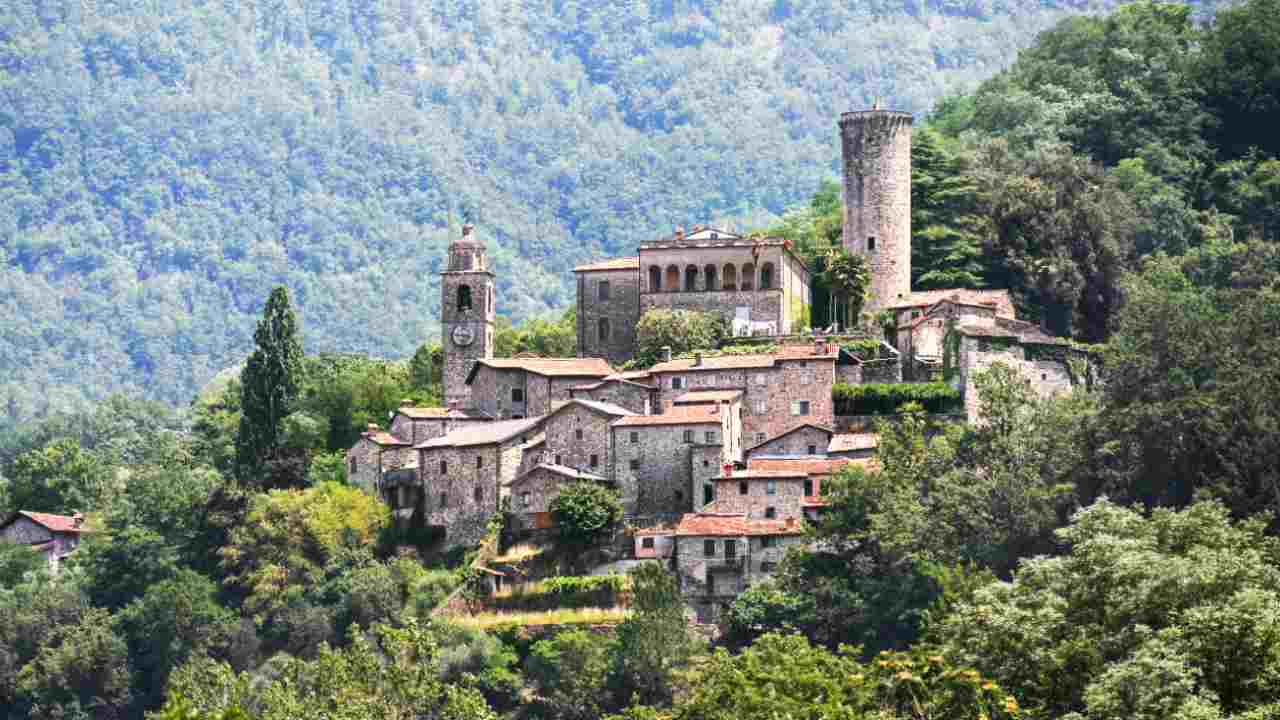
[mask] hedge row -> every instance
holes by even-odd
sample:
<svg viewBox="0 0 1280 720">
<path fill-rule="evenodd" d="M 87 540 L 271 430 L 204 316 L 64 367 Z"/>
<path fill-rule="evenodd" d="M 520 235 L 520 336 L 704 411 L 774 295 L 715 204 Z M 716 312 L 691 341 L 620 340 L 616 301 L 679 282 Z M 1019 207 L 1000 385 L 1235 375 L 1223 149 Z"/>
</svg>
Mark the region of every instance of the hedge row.
<svg viewBox="0 0 1280 720">
<path fill-rule="evenodd" d="M 539 582 L 517 587 L 511 594 L 494 596 L 486 604 L 494 609 L 509 610 L 548 610 L 560 608 L 611 607 L 618 604 L 621 596 L 627 588 L 627 577 L 620 575 L 582 577 L 570 576 L 553 577 Z"/>
<path fill-rule="evenodd" d="M 836 415 L 877 415 L 897 413 L 902 405 L 911 402 L 919 403 L 929 413 L 947 413 L 959 411 L 963 406 L 960 392 L 945 382 L 924 383 L 878 383 L 855 385 L 837 383 L 831 388 Z"/>
</svg>

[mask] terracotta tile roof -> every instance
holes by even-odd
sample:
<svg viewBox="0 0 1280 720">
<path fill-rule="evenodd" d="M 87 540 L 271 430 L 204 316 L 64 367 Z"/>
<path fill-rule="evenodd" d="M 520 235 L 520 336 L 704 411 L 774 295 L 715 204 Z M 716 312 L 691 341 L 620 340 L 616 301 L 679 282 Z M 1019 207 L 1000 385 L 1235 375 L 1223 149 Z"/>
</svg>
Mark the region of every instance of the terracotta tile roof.
<svg viewBox="0 0 1280 720">
<path fill-rule="evenodd" d="M 83 525 L 83 517 L 70 516 L 28 511 L 18 511 L 10 516 L 0 527 L 9 525 L 21 515 L 52 532 L 65 533 L 86 533 L 93 532 Z"/>
<path fill-rule="evenodd" d="M 785 437 L 790 434 L 805 428 L 810 428 L 818 430 L 830 436 L 835 433 L 832 429 L 824 426 L 811 423 L 801 423 L 773 437 L 756 444 L 746 449 L 747 452 L 764 445 Z"/>
<path fill-rule="evenodd" d="M 711 390 L 709 391 L 694 391 L 688 392 L 676 397 L 673 402 L 678 404 L 684 403 L 730 402 L 740 398 L 743 394 L 741 390 Z"/>
<path fill-rule="evenodd" d="M 690 513 L 683 516 L 675 532 L 676 536 L 756 536 L 779 535 L 799 535 L 803 533 L 802 524 L 794 520 L 779 520 L 749 519 L 744 514 Z"/>
<path fill-rule="evenodd" d="M 649 383 L 650 377 L 648 370 L 640 372 L 631 372 L 615 374 L 604 378 L 597 382 L 583 384 L 571 387 L 570 390 L 579 390 L 590 391 L 612 382 L 621 383 L 647 389 L 653 389 L 653 386 Z"/>
<path fill-rule="evenodd" d="M 843 433 L 832 435 L 828 448 L 829 453 L 874 449 L 878 447 L 879 437 L 877 433 Z"/>
<path fill-rule="evenodd" d="M 657 415 L 634 415 L 622 418 L 613 423 L 612 427 L 656 426 L 663 425 L 704 424 L 722 424 L 718 406 L 707 407 L 706 405 L 673 406 L 668 412 Z"/>
<path fill-rule="evenodd" d="M 789 475 L 799 474 L 807 476 L 822 476 L 831 475 L 837 472 L 845 466 L 851 464 L 857 464 L 855 459 L 847 458 L 778 457 L 751 458 L 748 463 L 750 471 L 767 472 L 785 472 Z"/>
<path fill-rule="evenodd" d="M 413 420 L 438 419 L 450 418 L 455 419 L 468 419 L 487 420 L 492 418 L 478 409 L 468 409 L 437 407 L 416 407 L 402 406 L 395 411 Z"/>
<path fill-rule="evenodd" d="M 639 270 L 639 256 L 633 257 L 616 258 L 578 266 L 574 268 L 574 272 L 610 271 L 611 270 Z"/>
<path fill-rule="evenodd" d="M 506 441 L 523 433 L 528 433 L 539 427 L 546 416 L 537 416 L 532 418 L 492 422 L 455 430 L 443 436 L 426 441 L 415 446 L 420 449 L 429 449 L 447 447 L 459 447 L 494 444 Z"/>
<path fill-rule="evenodd" d="M 408 446 L 412 443 L 403 440 L 385 431 L 363 433 L 363 437 L 381 446 Z"/>
<path fill-rule="evenodd" d="M 576 398 L 568 401 L 560 402 L 550 414 L 549 417 L 559 412 L 564 408 L 570 406 L 581 406 L 601 414 L 617 417 L 622 417 L 636 415 L 637 413 L 628 409 L 612 403 Z"/>
<path fill-rule="evenodd" d="M 892 309 L 919 307 L 932 305 L 943 300 L 951 300 L 965 304 L 995 306 L 998 315 L 1010 318 L 1014 317 L 1014 309 L 1008 290 L 995 290 L 965 289 L 961 288 L 913 292 L 889 306 Z"/>
<path fill-rule="evenodd" d="M 577 469 L 552 463 L 541 463 L 528 471 L 512 482 L 513 486 L 521 484 L 526 479 L 535 471 L 541 469 L 575 480 L 586 480 L 596 482 L 605 482 L 605 477 Z"/>
<path fill-rule="evenodd" d="M 605 360 L 598 358 L 489 358 L 477 360 L 468 378 L 468 383 L 473 379 L 476 371 L 482 365 L 498 369 L 517 369 L 545 376 L 560 377 L 595 377 L 602 378 L 615 374 L 614 370 Z"/>
<path fill-rule="evenodd" d="M 803 499 L 801 505 L 802 508 L 816 508 L 827 507 L 830 503 L 816 496 L 808 496 Z"/>
<path fill-rule="evenodd" d="M 1030 322 L 997 318 L 995 326 L 962 323 L 955 329 L 962 334 L 977 337 L 1002 338 L 1015 338 L 1021 343 L 1033 344 L 1068 345 L 1067 339 L 1051 336 L 1040 327 Z"/>
</svg>

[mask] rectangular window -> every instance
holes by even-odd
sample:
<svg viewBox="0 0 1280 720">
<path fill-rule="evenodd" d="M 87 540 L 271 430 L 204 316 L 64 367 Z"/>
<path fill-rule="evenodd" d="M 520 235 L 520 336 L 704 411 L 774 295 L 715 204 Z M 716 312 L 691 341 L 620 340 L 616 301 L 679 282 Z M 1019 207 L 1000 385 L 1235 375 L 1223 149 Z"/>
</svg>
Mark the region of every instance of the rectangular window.
<svg viewBox="0 0 1280 720">
<path fill-rule="evenodd" d="M 554 464 L 559 465 L 561 465 L 561 455 L 557 454 L 555 455 L 554 456 Z"/>
<path fill-rule="evenodd" d="M 584 431 L 581 429 L 575 429 L 575 439 L 579 441 L 584 440 Z"/>
<path fill-rule="evenodd" d="M 765 519 L 776 519 L 776 507 L 767 507 L 765 510 Z"/>
<path fill-rule="evenodd" d="M 809 497 L 813 496 L 813 483 L 812 479 L 806 479 L 804 482 L 804 496 Z"/>
<path fill-rule="evenodd" d="M 812 371 L 803 371 L 800 376 L 800 383 L 803 385 L 808 385 L 813 383 L 814 379 L 814 375 Z"/>
<path fill-rule="evenodd" d="M 688 443 L 692 443 L 694 440 L 694 431 L 690 429 L 686 429 L 683 434 L 683 438 L 684 442 Z"/>
<path fill-rule="evenodd" d="M 704 492 L 703 501 L 704 505 L 712 503 L 714 500 L 714 486 L 708 483 L 703 487 Z"/>
<path fill-rule="evenodd" d="M 873 236 L 869 236 L 867 242 L 867 248 L 868 252 L 872 253 L 876 252 L 876 238 Z"/>
<path fill-rule="evenodd" d="M 511 399 L 513 403 L 520 403 L 524 402 L 524 392 L 522 388 L 511 388 Z"/>
<path fill-rule="evenodd" d="M 629 440 L 631 444 L 637 444 L 639 441 L 639 432 L 635 431 L 631 431 L 629 434 Z"/>
<path fill-rule="evenodd" d="M 749 483 L 744 480 L 739 482 L 739 495 L 747 495 L 749 492 Z"/>
<path fill-rule="evenodd" d="M 704 540 L 704 556 L 709 558 L 711 557 L 715 557 L 716 553 L 716 541 L 708 539 L 709 540 Z"/>
<path fill-rule="evenodd" d="M 761 547 L 766 549 L 771 548 L 775 546 L 775 536 L 762 536 L 761 539 Z"/>
<path fill-rule="evenodd" d="M 595 468 L 598 466 L 598 455 L 592 454 L 589 459 L 589 463 L 590 467 Z"/>
<path fill-rule="evenodd" d="M 474 501 L 478 503 L 482 502 L 484 495 L 482 486 L 477 486 L 474 490 L 473 495 Z"/>
<path fill-rule="evenodd" d="M 349 473 L 354 476 L 357 472 L 358 466 L 358 459 L 354 456 L 350 458 L 349 465 Z"/>
<path fill-rule="evenodd" d="M 755 444 L 763 443 L 766 440 L 765 433 L 761 432 L 757 432 L 755 435 Z"/>
<path fill-rule="evenodd" d="M 763 399 L 758 399 L 753 402 L 754 406 L 753 410 L 755 414 L 760 415 L 767 414 L 767 401 Z"/>
<path fill-rule="evenodd" d="M 642 548 L 647 549 L 653 549 L 655 546 L 654 537 L 644 537 L 641 541 Z"/>
<path fill-rule="evenodd" d="M 727 540 L 725 543 L 725 560 L 732 560 L 736 558 L 736 552 L 737 542 L 733 540 Z"/>
<path fill-rule="evenodd" d="M 684 378 L 680 377 L 671 377 L 671 389 L 682 389 L 684 386 Z"/>
<path fill-rule="evenodd" d="M 791 409 L 791 414 L 794 416 L 805 416 L 809 415 L 810 409 L 810 401 L 804 400 L 799 401 L 793 401 Z"/>
<path fill-rule="evenodd" d="M 447 461 L 441 460 L 439 466 L 439 470 L 441 475 L 446 475 L 448 470 Z"/>
<path fill-rule="evenodd" d="M 442 509 L 447 508 L 447 492 L 441 492 L 439 498 L 439 507 Z"/>
<path fill-rule="evenodd" d="M 772 480 L 768 480 L 766 484 L 766 494 L 771 496 L 777 494 L 777 485 L 776 481 Z"/>
<path fill-rule="evenodd" d="M 713 431 L 705 431 L 705 440 L 706 444 L 714 444 L 716 441 L 716 433 Z"/>
<path fill-rule="evenodd" d="M 816 445 L 808 445 L 807 452 L 810 455 L 817 455 L 817 450 Z"/>
<path fill-rule="evenodd" d="M 530 492 L 526 491 L 521 493 L 521 506 L 524 508 L 528 508 L 530 504 Z"/>
<path fill-rule="evenodd" d="M 632 470 L 638 470 L 640 467 L 640 461 L 637 459 L 631 459 L 629 462 L 629 468 Z"/>
<path fill-rule="evenodd" d="M 598 300 L 610 300 L 610 281 L 600 281 L 598 284 Z"/>
<path fill-rule="evenodd" d="M 760 571 L 764 573 L 771 573 L 775 571 L 777 566 L 777 562 L 763 561 L 760 566 Z"/>
<path fill-rule="evenodd" d="M 476 456 L 476 468 L 479 469 L 483 468 L 483 456 Z"/>
</svg>

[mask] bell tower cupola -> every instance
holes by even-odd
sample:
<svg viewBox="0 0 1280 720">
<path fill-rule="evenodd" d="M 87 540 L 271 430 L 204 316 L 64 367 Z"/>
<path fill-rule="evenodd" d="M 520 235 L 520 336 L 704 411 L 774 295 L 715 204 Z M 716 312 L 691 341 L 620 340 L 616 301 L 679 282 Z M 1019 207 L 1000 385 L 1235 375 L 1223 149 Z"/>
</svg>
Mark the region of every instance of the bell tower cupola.
<svg viewBox="0 0 1280 720">
<path fill-rule="evenodd" d="M 472 225 L 465 224 L 460 238 L 449 244 L 447 269 L 441 275 L 442 304 L 441 309 L 444 398 L 447 404 L 466 405 L 470 397 L 466 380 L 477 359 L 493 358 L 494 325 L 496 314 L 495 275 L 489 270 L 485 245 L 474 237 Z"/>
</svg>

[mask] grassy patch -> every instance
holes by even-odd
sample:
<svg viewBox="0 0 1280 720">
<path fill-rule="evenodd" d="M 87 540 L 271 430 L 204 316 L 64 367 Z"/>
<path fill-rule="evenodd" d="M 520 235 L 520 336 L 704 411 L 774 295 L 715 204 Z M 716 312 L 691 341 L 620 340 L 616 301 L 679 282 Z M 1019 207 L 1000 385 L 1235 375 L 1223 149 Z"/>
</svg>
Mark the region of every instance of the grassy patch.
<svg viewBox="0 0 1280 720">
<path fill-rule="evenodd" d="M 620 606 L 610 608 L 563 608 L 554 610 L 534 612 L 520 611 L 504 612 L 500 611 L 479 613 L 472 615 L 460 615 L 449 618 L 451 622 L 461 625 L 478 629 L 491 629 L 504 626 L 541 625 L 602 624 L 618 624 L 628 617 L 628 610 Z"/>
<path fill-rule="evenodd" d="M 491 559 L 491 563 L 516 564 L 528 561 L 541 555 L 544 553 L 544 548 L 526 543 L 521 543 L 511 547 L 504 553 Z"/>
</svg>

